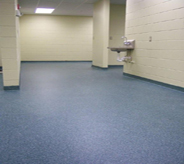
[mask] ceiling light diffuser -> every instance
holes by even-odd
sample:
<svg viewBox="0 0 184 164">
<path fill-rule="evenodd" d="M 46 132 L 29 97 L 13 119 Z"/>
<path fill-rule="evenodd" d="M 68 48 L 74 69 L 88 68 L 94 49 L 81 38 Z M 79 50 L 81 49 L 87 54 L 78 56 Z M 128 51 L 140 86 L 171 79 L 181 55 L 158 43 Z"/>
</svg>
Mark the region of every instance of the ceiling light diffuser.
<svg viewBox="0 0 184 164">
<path fill-rule="evenodd" d="M 46 14 L 50 14 L 56 9 L 50 8 L 37 8 L 35 12 L 35 13 Z"/>
</svg>

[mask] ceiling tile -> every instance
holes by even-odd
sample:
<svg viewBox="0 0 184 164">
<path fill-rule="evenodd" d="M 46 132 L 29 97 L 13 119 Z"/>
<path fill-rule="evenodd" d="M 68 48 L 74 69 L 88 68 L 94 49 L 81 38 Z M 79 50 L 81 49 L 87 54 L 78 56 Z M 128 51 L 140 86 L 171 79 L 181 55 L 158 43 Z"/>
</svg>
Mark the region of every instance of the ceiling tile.
<svg viewBox="0 0 184 164">
<path fill-rule="evenodd" d="M 71 10 L 71 11 L 80 5 L 79 3 L 70 3 L 66 2 L 68 3 L 62 2 L 64 3 L 60 3 L 62 4 L 58 6 L 57 9 L 58 10 Z"/>
<path fill-rule="evenodd" d="M 42 1 L 44 0 L 40 1 L 40 2 L 37 7 L 40 8 L 55 8 L 59 5 L 60 1 Z"/>
<path fill-rule="evenodd" d="M 38 0 L 30 0 L 32 1 L 24 0 L 19 0 L 19 5 L 23 8 L 33 8 L 31 7 L 35 8 L 38 2 Z"/>
</svg>

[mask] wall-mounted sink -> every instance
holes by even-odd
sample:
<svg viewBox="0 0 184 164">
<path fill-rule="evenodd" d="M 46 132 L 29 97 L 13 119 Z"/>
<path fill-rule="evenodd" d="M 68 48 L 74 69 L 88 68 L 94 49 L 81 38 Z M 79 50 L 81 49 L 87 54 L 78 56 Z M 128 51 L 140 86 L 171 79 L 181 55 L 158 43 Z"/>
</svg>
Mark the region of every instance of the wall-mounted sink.
<svg viewBox="0 0 184 164">
<path fill-rule="evenodd" d="M 132 61 L 132 56 L 131 58 L 130 54 L 127 54 L 127 55 L 120 58 L 120 52 L 124 52 L 128 50 L 133 50 L 135 46 L 135 40 L 127 40 L 127 39 L 126 37 L 122 37 L 122 38 L 126 38 L 126 41 L 124 41 L 124 46 L 120 47 L 106 47 L 112 51 L 118 52 L 117 53 L 117 61 L 124 62 L 134 63 L 134 61 Z"/>
<path fill-rule="evenodd" d="M 124 41 L 124 46 L 120 47 L 108 47 L 108 49 L 111 49 L 109 50 L 114 51 L 118 53 L 129 50 L 133 50 L 135 46 L 135 40 L 126 40 L 128 41 Z"/>
</svg>

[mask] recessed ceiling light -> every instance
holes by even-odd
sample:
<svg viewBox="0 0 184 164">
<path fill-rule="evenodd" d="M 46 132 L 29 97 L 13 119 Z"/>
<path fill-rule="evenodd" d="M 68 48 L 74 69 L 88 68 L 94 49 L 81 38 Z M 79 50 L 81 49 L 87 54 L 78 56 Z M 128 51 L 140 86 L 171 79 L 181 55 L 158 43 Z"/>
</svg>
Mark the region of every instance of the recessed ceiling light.
<svg viewBox="0 0 184 164">
<path fill-rule="evenodd" d="M 42 13 L 46 14 L 50 14 L 56 9 L 50 8 L 37 8 L 35 12 L 36 13 Z"/>
</svg>

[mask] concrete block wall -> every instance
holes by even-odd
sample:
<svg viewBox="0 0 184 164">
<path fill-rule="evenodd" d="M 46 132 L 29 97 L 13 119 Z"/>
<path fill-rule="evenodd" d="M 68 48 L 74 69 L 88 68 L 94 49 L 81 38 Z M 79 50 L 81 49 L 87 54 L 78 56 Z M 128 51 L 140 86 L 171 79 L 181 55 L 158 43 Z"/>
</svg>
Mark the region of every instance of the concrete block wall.
<svg viewBox="0 0 184 164">
<path fill-rule="evenodd" d="M 109 37 L 110 35 L 109 42 L 109 47 L 112 47 L 123 46 L 123 39 L 120 38 L 125 35 L 125 10 L 126 6 L 124 5 L 119 5 L 111 4 L 110 7 L 110 22 Z M 109 50 L 108 63 L 110 65 L 122 65 L 125 63 L 121 62 L 118 62 L 117 59 L 117 53 Z M 126 55 L 126 52 L 123 52 L 119 55 L 121 55 L 121 57 Z"/>
<path fill-rule="evenodd" d="M 92 61 L 92 48 L 93 26 L 93 17 L 69 16 L 59 16 L 37 15 L 25 15 L 20 19 L 21 37 L 21 60 L 24 61 Z"/>
<path fill-rule="evenodd" d="M 124 72 L 134 75 L 176 86 L 184 87 L 184 0 L 127 0 L 126 17 L 126 36 L 130 39 L 136 39 L 136 45 L 135 50 L 131 52 L 135 64 L 125 64 Z"/>
<path fill-rule="evenodd" d="M 17 6 L 17 1 L 15 0 L 0 0 L 0 49 L 2 61 L 3 71 L 3 82 L 5 87 L 14 86 L 19 86 L 20 66 L 20 61 L 19 54 L 20 56 L 19 45 L 19 20 L 20 19 L 15 16 L 16 14 L 15 10 Z"/>
<path fill-rule="evenodd" d="M 1 51 L 0 53 L 0 69 L 2 66 L 2 62 L 1 55 Z"/>
</svg>

